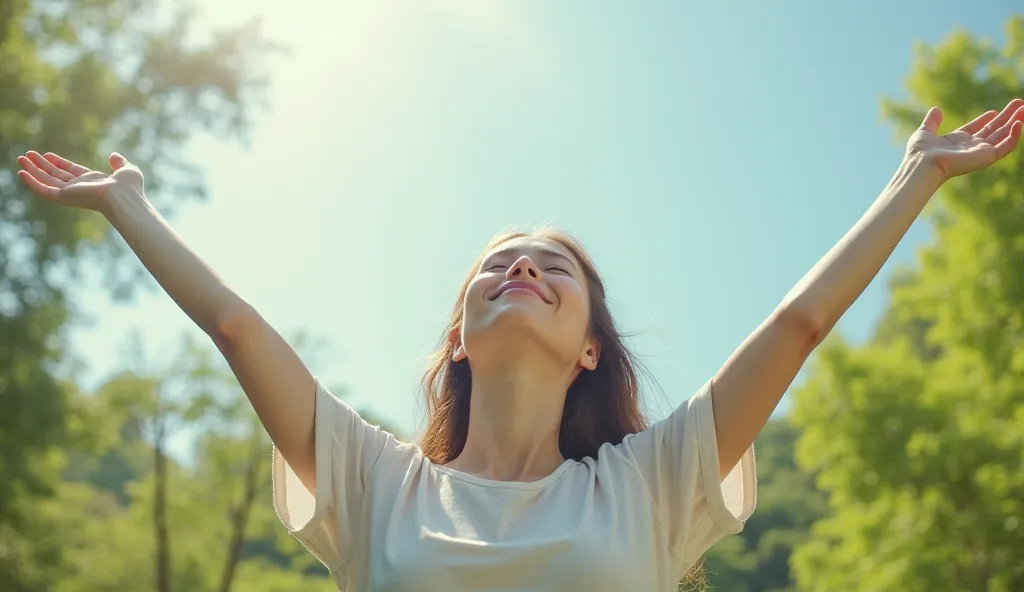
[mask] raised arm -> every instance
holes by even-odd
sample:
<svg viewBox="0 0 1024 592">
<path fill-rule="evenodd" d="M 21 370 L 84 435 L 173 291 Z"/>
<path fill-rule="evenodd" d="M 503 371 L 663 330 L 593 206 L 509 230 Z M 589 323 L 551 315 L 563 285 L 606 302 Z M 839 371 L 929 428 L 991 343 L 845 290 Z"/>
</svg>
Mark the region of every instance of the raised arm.
<svg viewBox="0 0 1024 592">
<path fill-rule="evenodd" d="M 254 309 L 224 283 L 180 238 L 145 198 L 143 174 L 120 155 L 111 155 L 112 175 L 93 171 L 55 155 L 30 152 L 18 159 L 19 177 L 28 188 L 41 197 L 59 204 L 98 211 L 108 219 L 160 285 L 192 320 L 209 335 L 225 357 L 276 446 L 305 486 L 312 491 L 315 487 L 314 434 L 315 383 L 310 373 L 290 346 Z"/>
<path fill-rule="evenodd" d="M 933 194 L 947 179 L 986 167 L 1010 153 L 1019 142 L 1024 111 L 1024 99 L 1011 101 L 1001 112 L 990 111 L 946 136 L 936 135 L 943 114 L 936 108 L 930 110 L 919 129 L 910 137 L 904 161 L 884 191 L 852 229 L 796 285 L 769 318 L 746 339 L 712 379 L 712 397 L 722 478 L 732 469 L 759 433 L 807 358 L 870 283 Z"/>
</svg>

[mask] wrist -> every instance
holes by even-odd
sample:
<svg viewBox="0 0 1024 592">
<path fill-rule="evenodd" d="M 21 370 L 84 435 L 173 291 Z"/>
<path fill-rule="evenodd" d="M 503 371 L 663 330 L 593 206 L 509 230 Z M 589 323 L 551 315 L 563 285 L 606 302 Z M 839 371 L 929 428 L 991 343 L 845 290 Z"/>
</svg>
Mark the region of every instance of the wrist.
<svg viewBox="0 0 1024 592">
<path fill-rule="evenodd" d="M 904 158 L 894 178 L 894 182 L 912 183 L 925 188 L 932 193 L 936 192 L 948 178 L 944 169 L 926 154 L 916 153 L 907 153 Z"/>
<path fill-rule="evenodd" d="M 148 206 L 148 202 L 144 194 L 140 191 L 134 188 L 118 184 L 116 184 L 108 190 L 96 209 L 102 214 L 112 223 L 121 217 L 132 208 L 136 208 L 140 206 Z"/>
</svg>

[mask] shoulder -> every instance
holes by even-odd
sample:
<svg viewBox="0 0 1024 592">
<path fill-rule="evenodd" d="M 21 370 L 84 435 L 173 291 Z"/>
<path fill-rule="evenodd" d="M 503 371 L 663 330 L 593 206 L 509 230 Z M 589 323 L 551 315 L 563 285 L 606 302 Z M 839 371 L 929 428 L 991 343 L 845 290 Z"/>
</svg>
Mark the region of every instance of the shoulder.
<svg viewBox="0 0 1024 592">
<path fill-rule="evenodd" d="M 395 478 L 410 478 L 420 471 L 428 470 L 431 462 L 424 454 L 421 448 L 415 443 L 400 439 L 394 434 L 380 426 L 373 426 L 379 435 L 381 443 L 381 450 L 369 476 L 371 480 L 385 479 L 392 483 Z"/>
</svg>

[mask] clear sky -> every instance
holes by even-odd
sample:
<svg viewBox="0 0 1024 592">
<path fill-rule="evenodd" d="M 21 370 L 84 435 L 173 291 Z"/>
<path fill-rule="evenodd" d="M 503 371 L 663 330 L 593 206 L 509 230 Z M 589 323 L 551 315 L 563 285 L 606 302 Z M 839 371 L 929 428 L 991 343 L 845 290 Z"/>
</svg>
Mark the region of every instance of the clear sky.
<svg viewBox="0 0 1024 592">
<path fill-rule="evenodd" d="M 873 201 L 899 163 L 903 147 L 880 117 L 880 97 L 901 95 L 916 41 L 938 42 L 958 27 L 999 38 L 1012 1 L 860 2 L 761 1 L 623 3 L 448 0 L 406 3 L 251 0 L 208 3 L 203 18 L 210 24 L 237 23 L 262 14 L 268 36 L 289 46 L 291 54 L 272 63 L 271 111 L 259 114 L 248 149 L 207 137 L 194 142 L 189 156 L 204 167 L 211 200 L 182 208 L 172 224 L 194 248 L 281 331 L 309 330 L 330 344 L 308 363 L 328 385 L 345 385 L 356 408 L 371 410 L 411 436 L 419 426 L 423 408 L 416 391 L 425 356 L 434 347 L 467 268 L 486 239 L 508 225 L 553 224 L 580 235 L 606 276 L 614 311 L 624 330 L 645 330 L 635 342 L 664 391 L 650 411 L 660 417 L 695 391 Z M 171 355 L 182 332 L 198 332 L 166 296 L 152 289 L 128 305 L 113 305 L 95 281 L 79 300 L 95 322 L 76 331 L 74 343 L 89 364 L 91 384 L 122 364 L 127 332 L 140 329 L 152 356 Z M 878 279 L 838 327 L 854 340 L 866 337 L 886 302 L 885 278 L 896 264 L 912 262 L 915 247 L 928 238 L 926 224 L 918 224 Z"/>
</svg>

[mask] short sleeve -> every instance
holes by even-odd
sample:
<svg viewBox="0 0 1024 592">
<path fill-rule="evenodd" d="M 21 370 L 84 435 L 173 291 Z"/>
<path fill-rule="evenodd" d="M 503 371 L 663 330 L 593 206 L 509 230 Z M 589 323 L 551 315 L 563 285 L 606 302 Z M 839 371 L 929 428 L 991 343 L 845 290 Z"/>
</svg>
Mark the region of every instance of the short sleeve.
<svg viewBox="0 0 1024 592">
<path fill-rule="evenodd" d="M 315 496 L 310 493 L 275 447 L 273 457 L 274 506 L 279 518 L 291 535 L 298 540 L 332 572 L 345 565 L 354 544 L 354 534 L 359 521 L 367 478 L 389 440 L 389 434 L 366 422 L 350 407 L 331 393 L 317 379 L 315 410 L 315 461 L 316 473 Z"/>
<path fill-rule="evenodd" d="M 650 490 L 656 509 L 668 533 L 669 545 L 684 571 L 692 565 L 723 535 L 740 532 L 756 505 L 756 475 L 753 446 L 746 451 L 739 462 L 724 480 L 720 480 L 718 452 L 711 393 L 712 381 L 708 381 L 696 394 L 682 404 L 670 415 L 644 431 L 627 437 L 623 443 L 631 451 Z"/>
</svg>

